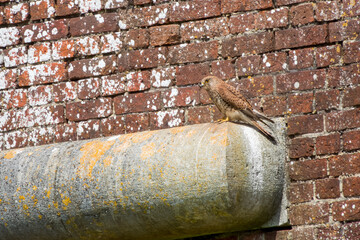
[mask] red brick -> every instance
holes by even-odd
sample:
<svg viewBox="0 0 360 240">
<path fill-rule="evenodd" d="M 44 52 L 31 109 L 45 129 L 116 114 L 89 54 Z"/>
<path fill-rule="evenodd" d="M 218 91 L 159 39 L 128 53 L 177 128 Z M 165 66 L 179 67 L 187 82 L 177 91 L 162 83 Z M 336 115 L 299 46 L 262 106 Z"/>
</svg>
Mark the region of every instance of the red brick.
<svg viewBox="0 0 360 240">
<path fill-rule="evenodd" d="M 100 127 L 102 135 L 104 136 L 108 136 L 124 134 L 125 132 L 125 118 L 124 116 L 114 115 L 116 116 L 111 116 L 107 118 L 103 119 L 101 119 Z"/>
<path fill-rule="evenodd" d="M 66 106 L 66 118 L 71 121 L 80 121 L 89 119 L 94 118 L 98 118 L 105 117 L 109 116 L 112 112 L 112 100 L 108 98 L 102 98 L 100 99 L 90 100 L 78 102 L 67 103 Z"/>
<path fill-rule="evenodd" d="M 172 24 L 174 25 L 170 25 L 151 27 L 150 30 L 150 44 L 153 46 L 158 46 L 170 44 L 176 44 L 180 42 L 180 29 L 179 25 Z"/>
<path fill-rule="evenodd" d="M 133 72 L 126 74 L 127 86 L 127 90 L 128 92 L 143 91 L 148 89 L 151 87 L 150 76 L 150 72 L 148 71 L 144 71 L 140 72 Z"/>
<path fill-rule="evenodd" d="M 62 19 L 60 20 L 56 20 L 48 22 L 31 24 L 30 25 L 26 25 L 22 28 L 21 35 L 24 43 L 36 42 L 48 40 L 55 40 L 66 37 L 68 33 L 67 21 Z"/>
<path fill-rule="evenodd" d="M 343 229 L 344 229 L 343 234 L 343 235 L 345 238 L 346 239 L 359 239 L 360 237 L 360 222 L 350 222 L 352 223 L 348 223 L 344 224 Z"/>
<path fill-rule="evenodd" d="M 135 48 L 143 48 L 149 46 L 149 44 L 150 38 L 148 29 L 130 29 L 127 33 L 126 38 L 126 42 L 128 47 Z"/>
<path fill-rule="evenodd" d="M 360 69 L 360 65 L 356 64 L 352 65 L 345 66 L 329 68 L 327 77 L 328 79 L 328 83 L 329 87 L 335 87 L 351 85 L 357 85 L 360 81 L 360 75 L 359 73 Z"/>
<path fill-rule="evenodd" d="M 291 183 L 289 187 L 287 192 L 288 198 L 290 203 L 297 203 L 308 202 L 312 200 L 314 195 L 313 184 L 311 183 Z"/>
<path fill-rule="evenodd" d="M 53 62 L 51 63 L 44 64 L 33 66 L 27 66 L 20 69 L 19 82 L 19 86 L 27 86 L 41 84 L 63 81 L 67 79 L 66 63 L 61 63 Z"/>
<path fill-rule="evenodd" d="M 2 105 L 5 109 L 16 108 L 20 108 L 25 106 L 27 102 L 27 90 L 25 89 L 11 89 L 7 91 L 0 92 L 0 99 L 1 107 Z"/>
<path fill-rule="evenodd" d="M 148 6 L 139 8 L 135 8 L 122 11 L 119 11 L 119 25 L 120 29 L 127 29 L 137 27 L 146 27 L 154 25 L 163 24 L 168 22 L 170 9 L 170 4 L 161 4 L 163 5 L 152 6 Z"/>
<path fill-rule="evenodd" d="M 0 35 L 2 36 L 0 40 L 0 47 L 4 47 L 18 44 L 20 41 L 20 32 L 18 28 L 16 27 L 9 27 L 5 28 L 0 28 Z"/>
<path fill-rule="evenodd" d="M 40 86 L 33 86 L 29 88 L 28 93 L 28 102 L 30 106 L 35 106 L 48 104 L 52 102 L 52 95 L 53 87 L 50 85 L 45 85 Z"/>
<path fill-rule="evenodd" d="M 269 96 L 263 98 L 264 100 L 262 107 L 265 114 L 265 115 L 270 117 L 273 116 L 280 116 L 284 114 L 287 110 L 287 102 L 285 97 L 283 96 Z"/>
<path fill-rule="evenodd" d="M 72 61 L 69 65 L 68 71 L 70 79 L 74 79 L 85 78 L 95 76 L 105 75 L 113 73 L 116 71 L 116 56 L 105 56 L 107 57 L 88 59 L 78 60 Z"/>
<path fill-rule="evenodd" d="M 351 40 L 360 39 L 359 35 L 360 33 L 360 20 L 358 19 L 353 19 L 355 20 L 350 20 L 334 22 L 329 23 L 329 41 L 332 42 L 336 42 L 346 40 Z"/>
<path fill-rule="evenodd" d="M 3 69 L 5 70 L 0 70 L 0 90 L 3 89 L 12 88 L 16 86 L 17 74 L 17 69 Z"/>
<path fill-rule="evenodd" d="M 176 85 L 186 85 L 191 84 L 200 83 L 202 79 L 203 78 L 209 75 L 210 75 L 210 68 L 208 64 L 206 63 L 202 63 L 204 64 L 193 64 L 189 65 L 181 66 L 176 69 Z"/>
<path fill-rule="evenodd" d="M 343 3 L 343 7 L 344 15 L 347 16 L 359 16 L 360 14 L 360 2 L 351 0 L 343 0 L 342 3 Z"/>
<path fill-rule="evenodd" d="M 360 130 L 356 131 L 352 131 L 344 133 L 343 134 L 343 146 L 345 151 L 356 150 L 356 149 L 360 149 Z"/>
<path fill-rule="evenodd" d="M 359 158 L 360 160 L 360 154 L 358 153 L 353 153 L 351 154 L 337 155 L 330 158 L 329 157 L 329 162 L 330 176 L 332 176 L 336 177 L 341 175 L 345 175 L 354 174 L 360 173 L 360 163 Z"/>
<path fill-rule="evenodd" d="M 206 90 L 203 88 L 201 88 L 199 93 L 200 97 L 200 100 L 201 104 L 208 104 L 212 103 L 212 101 Z"/>
<path fill-rule="evenodd" d="M 295 93 L 296 94 L 289 95 L 288 98 L 288 106 L 289 110 L 288 111 L 293 114 L 300 113 L 308 113 L 313 111 L 313 101 L 314 97 L 313 93 L 303 93 L 299 94 Z"/>
<path fill-rule="evenodd" d="M 119 73 L 120 72 L 122 72 L 126 71 L 131 70 L 129 59 L 130 57 L 130 53 L 126 51 L 123 51 L 118 54 L 117 62 L 118 68 Z"/>
<path fill-rule="evenodd" d="M 323 123 L 323 116 L 321 115 L 307 115 L 303 116 L 298 116 L 289 118 L 288 123 L 288 134 L 291 135 L 296 135 L 300 134 L 311 133 L 322 132 L 324 128 Z"/>
<path fill-rule="evenodd" d="M 336 198 L 340 197 L 340 186 L 339 179 L 333 178 L 329 179 L 326 179 L 316 180 L 315 183 L 316 192 L 315 193 L 317 198 L 324 199 L 332 198 Z"/>
<path fill-rule="evenodd" d="M 288 20 L 289 10 L 286 8 L 276 8 L 278 9 L 273 9 L 269 11 L 263 11 L 256 14 L 255 19 L 255 25 L 256 29 L 264 29 L 271 28 L 286 27 L 288 24 Z"/>
<path fill-rule="evenodd" d="M 343 56 L 344 63 L 347 63 L 360 62 L 360 41 L 356 42 L 344 42 L 343 44 L 344 58 Z"/>
<path fill-rule="evenodd" d="M 179 2 L 173 3 L 170 9 L 169 16 L 169 20 L 172 22 L 185 21 L 219 16 L 221 13 L 220 4 L 221 4 L 220 0 L 193 0 L 195 1 Z"/>
<path fill-rule="evenodd" d="M 343 179 L 343 192 L 345 197 L 349 197 L 360 196 L 360 177 L 349 177 Z"/>
<path fill-rule="evenodd" d="M 256 24 L 255 20 L 258 15 L 259 14 L 249 13 L 245 13 L 243 14 L 235 15 L 231 15 L 229 21 L 229 28 L 231 33 L 234 34 L 238 33 L 242 33 L 253 30 L 256 28 Z"/>
<path fill-rule="evenodd" d="M 246 11 L 260 9 L 264 9 L 273 7 L 273 2 L 270 0 L 251 1 L 241 0 L 221 0 L 221 13 L 228 13 Z"/>
<path fill-rule="evenodd" d="M 316 230 L 314 227 L 310 226 L 311 227 L 306 226 L 302 227 L 302 226 L 299 227 L 293 226 L 290 235 L 291 236 L 290 239 L 302 240 L 306 240 L 315 239 Z"/>
<path fill-rule="evenodd" d="M 260 73 L 260 68 L 261 56 L 257 55 L 255 55 L 251 56 L 239 57 L 236 62 L 236 67 L 238 71 L 238 76 L 249 76 L 251 75 Z"/>
<path fill-rule="evenodd" d="M 323 178 L 327 176 L 327 160 L 325 159 L 315 159 L 317 160 L 296 161 L 291 162 L 289 168 L 289 175 L 291 179 L 296 181 L 309 180 L 314 179 Z"/>
<path fill-rule="evenodd" d="M 42 43 L 29 46 L 28 53 L 28 63 L 35 63 L 47 61 L 51 59 L 51 45 L 49 42 L 46 42 Z"/>
<path fill-rule="evenodd" d="M 151 78 L 151 83 L 152 87 L 158 88 L 163 87 L 168 87 L 173 85 L 175 81 L 176 73 L 176 68 L 174 67 L 166 67 L 168 68 L 154 69 L 151 72 L 150 80 Z"/>
<path fill-rule="evenodd" d="M 211 64 L 212 74 L 224 80 L 227 79 L 233 78 L 237 75 L 236 74 L 233 61 L 231 60 L 223 60 L 219 61 L 213 62 Z"/>
<path fill-rule="evenodd" d="M 4 149 L 21 148 L 27 146 L 28 142 L 28 133 L 20 130 L 16 130 L 18 131 L 15 131 L 4 133 L 3 140 L 4 143 L 3 148 Z"/>
<path fill-rule="evenodd" d="M 289 51 L 289 69 L 300 69 L 312 67 L 314 64 L 314 52 L 313 48 L 305 48 L 303 49 L 293 50 Z"/>
<path fill-rule="evenodd" d="M 334 221 L 344 221 L 359 220 L 360 218 L 360 201 L 359 199 L 356 199 L 352 200 L 346 200 L 332 203 L 332 213 Z"/>
<path fill-rule="evenodd" d="M 12 109 L 10 110 L 1 112 L 0 115 L 1 120 L 3 120 L 0 123 L 0 132 L 4 132 L 14 130 L 18 128 L 19 126 L 18 120 L 20 120 L 20 117 L 24 115 L 25 111 L 26 110 L 20 109 L 22 110 Z"/>
<path fill-rule="evenodd" d="M 0 6 L 0 25 L 2 25 L 6 23 L 4 10 L 4 6 Z"/>
<path fill-rule="evenodd" d="M 36 20 L 54 17 L 55 13 L 55 4 L 54 0 L 37 0 L 39 1 L 31 2 L 30 3 L 30 12 L 31 20 Z"/>
<path fill-rule="evenodd" d="M 264 54 L 261 63 L 260 61 L 262 72 L 266 73 L 273 72 L 281 71 L 286 70 L 287 66 L 287 54 L 284 52 L 277 52 L 279 53 L 274 53 Z"/>
<path fill-rule="evenodd" d="M 341 48 L 340 45 L 332 45 L 334 46 L 329 46 L 317 48 L 316 51 L 316 63 L 317 67 L 325 67 L 331 65 L 340 63 L 339 62 L 341 57 L 340 52 L 341 52 Z"/>
<path fill-rule="evenodd" d="M 341 228 L 341 224 L 337 223 L 336 223 L 332 225 L 328 225 L 328 223 L 325 227 L 321 227 L 317 228 L 318 231 L 316 240 L 317 239 L 322 240 L 328 239 L 331 240 L 334 240 L 341 239 L 343 235 Z"/>
<path fill-rule="evenodd" d="M 120 32 L 116 32 L 116 33 L 105 34 L 101 35 L 100 41 L 101 49 L 101 53 L 107 53 L 112 52 L 119 51 L 122 49 L 124 40 Z"/>
<path fill-rule="evenodd" d="M 326 127 L 327 131 L 336 131 L 360 127 L 360 110 L 358 107 L 357 109 L 349 110 L 345 111 L 345 110 L 341 111 L 328 113 L 325 117 L 326 121 Z"/>
<path fill-rule="evenodd" d="M 147 92 L 143 93 L 138 93 L 130 94 L 126 96 L 122 95 L 114 98 L 115 113 L 117 114 L 142 112 L 153 111 L 159 110 L 161 107 L 161 101 L 160 92 Z"/>
<path fill-rule="evenodd" d="M 117 75 L 113 75 L 105 76 L 101 77 L 101 94 L 102 96 L 106 96 L 117 95 L 125 92 L 126 85 L 125 84 L 125 78 L 122 76 L 118 74 Z"/>
<path fill-rule="evenodd" d="M 52 47 L 52 58 L 55 60 L 63 59 L 67 58 L 71 58 L 75 56 L 75 41 L 73 40 L 63 40 L 61 41 L 53 42 Z"/>
<path fill-rule="evenodd" d="M 343 101 L 343 105 L 344 107 L 355 106 L 360 105 L 360 86 L 353 88 L 348 88 L 344 90 Z"/>
<path fill-rule="evenodd" d="M 212 107 L 208 106 L 200 106 L 202 107 L 189 108 L 187 111 L 187 123 L 189 124 L 193 124 L 206 123 L 211 122 L 212 118 L 212 111 L 213 111 Z"/>
<path fill-rule="evenodd" d="M 253 77 L 243 78 L 245 79 L 240 79 L 239 84 L 239 89 L 244 90 L 246 89 L 246 96 L 249 98 L 255 97 L 272 94 L 274 89 L 273 88 L 273 76 L 269 76 L 263 75 L 265 76 L 260 76 L 252 78 Z"/>
<path fill-rule="evenodd" d="M 331 134 L 333 135 L 321 136 L 317 137 L 316 140 L 316 153 L 317 155 L 328 154 L 338 153 L 340 150 L 340 134 Z"/>
<path fill-rule="evenodd" d="M 91 36 L 89 37 L 85 37 L 78 39 L 75 40 L 75 51 L 77 56 L 95 55 L 96 54 L 100 53 L 100 37 L 98 36 Z"/>
<path fill-rule="evenodd" d="M 56 3 L 55 9 L 56 11 L 56 16 L 65 16 L 80 13 L 77 0 L 57 0 Z"/>
<path fill-rule="evenodd" d="M 78 36 L 90 34 L 95 33 L 108 32 L 112 32 L 117 30 L 118 28 L 117 20 L 118 22 L 117 14 L 115 13 L 102 13 L 104 14 L 99 14 L 91 16 L 89 16 L 74 18 L 70 19 L 69 24 L 70 30 L 70 34 L 73 36 Z"/>
<path fill-rule="evenodd" d="M 313 156 L 314 154 L 314 140 L 311 138 L 294 138 L 296 139 L 292 139 L 289 146 L 289 154 L 290 158 L 296 158 Z"/>
<path fill-rule="evenodd" d="M 54 101 L 57 102 L 62 102 L 66 101 L 75 100 L 77 97 L 77 83 L 75 82 L 65 82 L 61 83 L 53 85 L 53 93 Z"/>
<path fill-rule="evenodd" d="M 100 127 L 100 120 L 96 119 L 97 120 L 91 120 L 79 122 L 76 123 L 76 127 L 77 135 L 79 140 L 97 138 L 101 136 Z"/>
<path fill-rule="evenodd" d="M 204 38 L 207 39 L 216 37 L 225 36 L 229 34 L 228 22 L 227 18 L 222 17 L 220 18 L 215 18 L 197 21 L 187 22 L 181 24 L 180 32 L 182 41 L 186 41 L 196 39 L 200 39 Z"/>
<path fill-rule="evenodd" d="M 46 127 L 42 127 L 32 128 L 28 133 L 28 146 L 35 146 L 53 143 L 55 138 L 55 135 L 54 126 L 44 126 Z"/>
<path fill-rule="evenodd" d="M 290 5 L 292 4 L 304 2 L 309 1 L 307 0 L 275 0 L 276 7 L 277 6 L 286 5 Z"/>
<path fill-rule="evenodd" d="M 183 44 L 169 47 L 169 57 L 168 62 L 171 64 L 182 63 L 195 62 L 199 62 L 216 59 L 218 56 L 218 49 L 219 45 L 217 41 L 213 41 L 209 42 L 195 43 L 187 44 Z"/>
<path fill-rule="evenodd" d="M 224 40 L 223 43 L 222 56 L 225 57 L 231 56 L 230 57 L 242 56 L 244 54 L 257 54 L 272 51 L 274 47 L 274 34 L 271 32 L 265 32 L 263 33 L 258 33 L 241 36 L 228 39 Z"/>
<path fill-rule="evenodd" d="M 61 142 L 76 141 L 77 139 L 76 128 L 76 124 L 74 123 L 69 123 L 71 124 L 66 124 L 56 125 L 54 131 L 55 131 L 54 135 L 55 139 L 54 140 L 56 143 Z"/>
<path fill-rule="evenodd" d="M 142 131 L 149 130 L 150 126 L 149 119 L 149 113 L 140 113 L 135 114 L 130 114 L 126 115 L 125 123 L 126 129 L 126 133 L 129 133 Z"/>
<path fill-rule="evenodd" d="M 158 48 L 153 48 L 141 50 L 136 50 L 128 52 L 128 66 L 133 69 L 153 68 L 158 66 L 165 65 L 166 62 L 167 50 L 165 47 L 160 47 Z"/>
<path fill-rule="evenodd" d="M 323 1 L 325 2 L 320 2 L 316 3 L 315 14 L 317 22 L 318 21 L 329 21 L 336 20 L 340 18 L 340 14 L 339 3 L 335 1 Z"/>
<path fill-rule="evenodd" d="M 111 0 L 105 0 L 104 3 L 105 10 L 106 9 L 112 9 L 124 7 L 128 6 L 128 1 Z"/>
<path fill-rule="evenodd" d="M 17 47 L 9 49 L 5 49 L 4 52 L 4 63 L 5 67 L 12 67 L 20 65 L 27 63 L 28 57 L 27 52 L 27 48 L 24 46 L 20 47 Z"/>
<path fill-rule="evenodd" d="M 327 34 L 327 25 L 317 25 L 315 26 L 308 26 L 306 27 L 281 30 L 275 32 L 275 49 L 291 48 L 309 46 L 314 45 L 321 44 L 326 42 Z"/>
<path fill-rule="evenodd" d="M 333 90 L 329 90 L 321 92 L 316 92 L 315 94 L 315 98 L 316 110 L 318 111 L 323 110 L 336 109 L 339 107 L 340 103 L 340 94 L 339 90 L 335 89 Z"/>
<path fill-rule="evenodd" d="M 141 5 L 148 4 L 152 2 L 152 0 L 134 0 L 134 5 Z"/>
<path fill-rule="evenodd" d="M 98 78 L 90 78 L 88 79 L 79 80 L 78 83 L 78 98 L 81 99 L 88 99 L 95 98 L 99 96 L 100 96 L 100 83 Z"/>
<path fill-rule="evenodd" d="M 184 124 L 185 120 L 184 114 L 184 110 L 175 109 L 171 109 L 173 110 L 162 111 L 151 113 L 150 114 L 150 129 L 154 130 L 155 129 L 168 128 L 181 126 Z"/>
<path fill-rule="evenodd" d="M 29 4 L 27 3 L 18 3 L 20 4 L 13 5 L 9 5 L 5 6 L 4 10 L 6 23 L 11 24 L 13 24 L 23 22 L 27 20 L 29 16 L 30 9 L 29 8 Z"/>
<path fill-rule="evenodd" d="M 24 115 L 20 114 L 20 118 L 18 123 L 20 128 L 47 125 L 52 125 L 62 123 L 65 121 L 64 112 L 64 106 L 58 105 L 53 105 L 51 106 L 42 106 L 31 108 L 26 109 L 23 111 Z"/>
<path fill-rule="evenodd" d="M 306 4 L 297 5 L 293 7 L 291 7 L 290 12 L 290 20 L 293 26 L 294 25 L 302 25 L 316 21 L 314 19 L 314 14 L 313 7 L 312 3 L 304 3 Z"/>
<path fill-rule="evenodd" d="M 166 108 L 173 107 L 194 106 L 200 103 L 199 94 L 200 89 L 199 86 L 191 86 L 193 87 L 173 88 L 171 89 L 162 93 L 162 97 L 165 109 Z"/>
<path fill-rule="evenodd" d="M 329 218 L 329 204 L 327 203 L 317 203 L 313 204 L 303 204 L 290 206 L 289 212 L 289 216 L 290 224 L 295 225 L 304 225 L 313 224 L 324 223 L 328 222 Z"/>
<path fill-rule="evenodd" d="M 325 85 L 326 71 L 322 69 L 318 70 L 313 70 L 297 72 L 289 73 L 278 75 L 276 77 L 277 92 L 280 93 L 289 92 L 295 90 L 305 90 L 322 88 Z"/>
<path fill-rule="evenodd" d="M 102 1 L 94 0 L 87 0 L 85 1 L 78 1 L 79 9 L 80 13 L 95 12 L 96 12 L 102 9 Z"/>
</svg>

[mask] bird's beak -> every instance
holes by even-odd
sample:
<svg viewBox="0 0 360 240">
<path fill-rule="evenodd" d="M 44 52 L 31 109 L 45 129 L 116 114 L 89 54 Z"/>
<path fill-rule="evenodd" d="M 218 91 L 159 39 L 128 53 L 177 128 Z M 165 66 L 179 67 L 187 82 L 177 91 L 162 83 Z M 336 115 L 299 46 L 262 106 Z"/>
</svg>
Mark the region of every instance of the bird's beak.
<svg viewBox="0 0 360 240">
<path fill-rule="evenodd" d="M 201 89 L 202 87 L 203 89 L 204 85 L 201 81 L 200 86 Z"/>
</svg>

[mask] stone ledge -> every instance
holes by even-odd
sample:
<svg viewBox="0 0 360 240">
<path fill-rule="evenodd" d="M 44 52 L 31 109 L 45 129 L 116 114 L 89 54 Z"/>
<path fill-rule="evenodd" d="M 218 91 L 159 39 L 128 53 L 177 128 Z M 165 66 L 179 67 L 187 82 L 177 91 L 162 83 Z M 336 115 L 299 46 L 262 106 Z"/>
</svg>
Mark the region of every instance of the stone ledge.
<svg viewBox="0 0 360 240">
<path fill-rule="evenodd" d="M 247 126 L 232 123 L 195 125 L 155 131 L 143 132 L 77 142 L 70 142 L 0 152 L 0 239 L 172 239 L 217 233 L 279 226 L 287 223 L 285 189 L 286 185 L 285 174 L 285 124 L 278 120 L 274 126 L 278 143 L 274 145 L 254 129 Z"/>
</svg>

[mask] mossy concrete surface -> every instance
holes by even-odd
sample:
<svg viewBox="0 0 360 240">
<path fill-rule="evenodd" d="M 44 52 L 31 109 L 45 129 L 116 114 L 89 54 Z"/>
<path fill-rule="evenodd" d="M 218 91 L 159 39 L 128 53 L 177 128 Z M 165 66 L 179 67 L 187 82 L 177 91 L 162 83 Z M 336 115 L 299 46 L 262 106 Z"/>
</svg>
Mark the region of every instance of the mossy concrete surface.
<svg viewBox="0 0 360 240">
<path fill-rule="evenodd" d="M 251 127 L 232 123 L 194 125 L 162 130 L 136 133 L 84 141 L 72 142 L 5 151 L 0 153 L 0 239 L 122 239 L 174 239 L 216 233 L 276 226 L 287 223 L 285 199 L 283 195 L 285 183 L 284 170 L 286 156 L 284 139 L 285 125 L 279 120 L 273 127 L 277 140 L 277 145 L 271 142 Z"/>
</svg>

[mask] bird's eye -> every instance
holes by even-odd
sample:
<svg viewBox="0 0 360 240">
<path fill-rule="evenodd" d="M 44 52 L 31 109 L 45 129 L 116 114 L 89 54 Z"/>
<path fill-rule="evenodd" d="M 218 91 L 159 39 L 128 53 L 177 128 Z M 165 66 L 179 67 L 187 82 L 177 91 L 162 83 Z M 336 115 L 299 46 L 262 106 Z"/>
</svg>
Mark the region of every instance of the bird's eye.
<svg viewBox="0 0 360 240">
<path fill-rule="evenodd" d="M 209 79 L 205 79 L 205 83 L 208 83 L 209 81 Z"/>
</svg>

